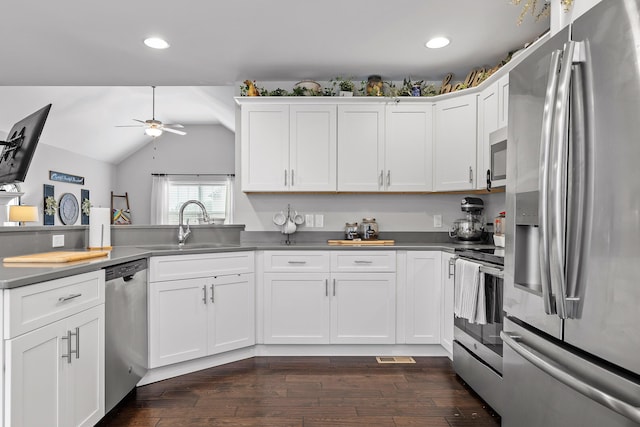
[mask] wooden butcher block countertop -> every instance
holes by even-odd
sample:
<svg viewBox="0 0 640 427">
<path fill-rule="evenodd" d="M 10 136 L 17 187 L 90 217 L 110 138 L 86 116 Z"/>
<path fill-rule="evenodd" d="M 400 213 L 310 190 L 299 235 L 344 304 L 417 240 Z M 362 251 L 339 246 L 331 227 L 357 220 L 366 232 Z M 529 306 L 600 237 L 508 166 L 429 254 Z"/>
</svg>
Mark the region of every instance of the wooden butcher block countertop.
<svg viewBox="0 0 640 427">
<path fill-rule="evenodd" d="M 2 262 L 9 263 L 64 263 L 102 257 L 109 255 L 109 251 L 54 251 L 52 252 L 38 253 L 4 258 Z"/>
</svg>

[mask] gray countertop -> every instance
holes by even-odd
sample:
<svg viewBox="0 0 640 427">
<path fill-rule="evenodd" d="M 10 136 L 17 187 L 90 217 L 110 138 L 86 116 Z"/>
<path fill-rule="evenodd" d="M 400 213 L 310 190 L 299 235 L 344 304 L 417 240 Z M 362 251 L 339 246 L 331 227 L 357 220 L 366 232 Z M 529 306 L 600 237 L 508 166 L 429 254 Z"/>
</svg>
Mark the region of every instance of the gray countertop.
<svg viewBox="0 0 640 427">
<path fill-rule="evenodd" d="M 437 250 L 452 251 L 456 248 L 493 248 L 493 245 L 482 244 L 436 243 L 421 243 L 417 242 L 405 243 L 399 242 L 392 246 L 339 246 L 329 245 L 325 242 L 308 242 L 289 245 L 271 242 L 245 242 L 241 244 L 201 245 L 189 246 L 179 249 L 170 244 L 164 245 L 116 246 L 112 249 L 107 257 L 66 263 L 24 263 L 1 263 L 0 268 L 0 289 L 8 289 L 93 271 L 121 263 L 154 256 L 175 255 L 237 251 L 266 250 L 429 250 Z"/>
</svg>

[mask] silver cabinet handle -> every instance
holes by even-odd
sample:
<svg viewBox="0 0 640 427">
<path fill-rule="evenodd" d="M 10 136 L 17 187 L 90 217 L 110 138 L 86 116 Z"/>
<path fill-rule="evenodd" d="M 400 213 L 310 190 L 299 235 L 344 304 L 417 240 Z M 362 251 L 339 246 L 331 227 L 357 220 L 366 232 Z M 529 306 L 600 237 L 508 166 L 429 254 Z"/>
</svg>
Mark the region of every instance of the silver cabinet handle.
<svg viewBox="0 0 640 427">
<path fill-rule="evenodd" d="M 455 268 L 455 264 L 457 257 L 453 257 L 449 259 L 448 264 L 448 278 L 452 278 L 452 276 L 455 280 L 455 273 L 456 269 Z"/>
<path fill-rule="evenodd" d="M 294 184 L 294 171 L 292 168 L 290 173 L 291 179 L 291 185 L 293 188 Z"/>
<path fill-rule="evenodd" d="M 79 327 L 75 327 L 75 333 L 73 333 L 69 331 L 69 336 L 75 336 L 76 345 L 76 349 L 75 350 L 71 350 L 70 353 L 71 354 L 75 353 L 77 359 L 81 358 L 80 357 L 80 351 L 79 353 L 80 345 L 80 340 Z"/>
<path fill-rule="evenodd" d="M 66 340 L 67 342 L 67 354 L 62 354 L 61 358 L 65 358 L 67 359 L 67 363 L 70 364 L 72 363 L 71 358 L 72 351 L 71 344 L 71 332 L 69 329 L 66 336 L 61 337 L 62 340 Z"/>
<path fill-rule="evenodd" d="M 336 280 L 334 277 L 333 282 L 333 295 L 335 298 L 336 294 Z"/>
<path fill-rule="evenodd" d="M 215 303 L 215 299 L 214 294 L 215 296 L 214 289 L 214 284 L 212 284 L 211 287 L 211 303 Z"/>
<path fill-rule="evenodd" d="M 502 331 L 500 336 L 505 344 L 506 344 L 519 355 L 541 370 L 562 383 L 608 408 L 640 424 L 640 408 L 606 392 L 589 383 L 587 379 L 582 379 L 573 375 L 558 361 L 553 360 L 548 356 L 521 341 L 521 337 L 509 334 Z"/>
<path fill-rule="evenodd" d="M 325 279 L 325 296 L 329 297 L 327 296 L 329 296 L 328 293 L 328 279 Z"/>
<path fill-rule="evenodd" d="M 354 263 L 357 264 L 372 264 L 373 262 L 374 261 L 366 260 L 355 260 Z"/>
<path fill-rule="evenodd" d="M 387 187 L 389 187 L 391 185 L 390 170 L 388 170 L 387 173 Z"/>
<path fill-rule="evenodd" d="M 64 296 L 58 298 L 58 302 L 63 302 L 77 298 L 83 295 L 81 294 L 83 293 L 79 293 L 75 294 L 71 294 Z"/>
<path fill-rule="evenodd" d="M 284 173 L 284 185 L 286 188 L 287 184 L 287 171 L 285 168 Z"/>
<path fill-rule="evenodd" d="M 306 261 L 288 261 L 289 264 L 299 264 L 301 265 L 306 264 Z"/>
<path fill-rule="evenodd" d="M 548 199 L 550 168 L 550 157 L 553 125 L 553 107 L 555 103 L 558 78 L 558 70 L 560 63 L 560 50 L 554 50 L 551 55 L 549 74 L 546 90 L 542 122 L 542 130 L 539 161 L 539 178 L 538 182 L 539 192 L 538 202 L 539 210 L 539 222 L 538 233 L 540 242 L 539 251 L 543 305 L 546 314 L 556 314 L 555 305 L 552 298 L 551 282 L 549 264 L 549 251 L 550 231 Z"/>
<path fill-rule="evenodd" d="M 469 183 L 473 183 L 473 169 L 471 165 L 469 168 Z"/>
<path fill-rule="evenodd" d="M 383 179 L 384 173 L 384 171 L 382 170 L 380 171 L 379 180 L 379 187 L 382 187 L 384 183 Z"/>
<path fill-rule="evenodd" d="M 207 303 L 207 294 L 206 285 L 205 285 L 202 287 L 203 291 L 203 299 L 202 299 L 204 304 L 206 305 Z"/>
</svg>

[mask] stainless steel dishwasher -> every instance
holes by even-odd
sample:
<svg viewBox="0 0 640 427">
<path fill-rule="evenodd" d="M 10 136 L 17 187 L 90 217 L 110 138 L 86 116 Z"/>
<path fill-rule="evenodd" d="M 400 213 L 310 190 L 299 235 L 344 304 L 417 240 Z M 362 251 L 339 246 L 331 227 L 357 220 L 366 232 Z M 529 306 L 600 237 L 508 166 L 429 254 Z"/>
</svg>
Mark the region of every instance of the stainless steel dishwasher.
<svg viewBox="0 0 640 427">
<path fill-rule="evenodd" d="M 105 410 L 107 413 L 115 406 L 132 390 L 147 371 L 148 361 L 147 296 L 147 259 L 141 259 L 105 268 L 106 281 L 105 326 Z"/>
</svg>

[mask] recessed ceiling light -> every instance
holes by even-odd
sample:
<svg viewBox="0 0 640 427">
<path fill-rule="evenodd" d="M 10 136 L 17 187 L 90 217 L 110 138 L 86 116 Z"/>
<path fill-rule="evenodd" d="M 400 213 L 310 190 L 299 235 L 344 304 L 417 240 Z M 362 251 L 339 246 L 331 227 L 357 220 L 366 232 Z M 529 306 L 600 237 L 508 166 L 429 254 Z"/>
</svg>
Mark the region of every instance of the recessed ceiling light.
<svg viewBox="0 0 640 427">
<path fill-rule="evenodd" d="M 152 37 L 144 40 L 144 44 L 149 47 L 151 48 L 158 49 L 165 49 L 169 47 L 169 43 L 162 39 L 160 38 Z"/>
<path fill-rule="evenodd" d="M 450 42 L 449 38 L 443 37 L 435 37 L 430 40 L 425 44 L 427 48 L 436 49 L 441 48 L 447 46 Z"/>
</svg>

